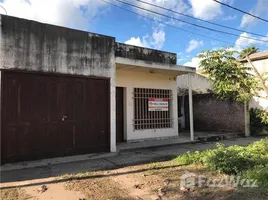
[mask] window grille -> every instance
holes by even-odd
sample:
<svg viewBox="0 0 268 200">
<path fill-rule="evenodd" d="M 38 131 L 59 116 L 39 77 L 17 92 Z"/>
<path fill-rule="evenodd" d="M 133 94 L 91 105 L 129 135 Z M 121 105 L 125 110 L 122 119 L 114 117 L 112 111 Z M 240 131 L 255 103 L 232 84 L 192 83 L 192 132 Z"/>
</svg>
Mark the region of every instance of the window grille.
<svg viewBox="0 0 268 200">
<path fill-rule="evenodd" d="M 134 125 L 134 130 L 156 129 L 159 129 L 172 128 L 173 118 L 171 118 L 172 100 L 172 90 L 156 89 L 138 88 L 134 88 Z M 167 100 L 168 102 L 168 110 L 162 111 L 149 111 L 149 105 L 148 107 L 149 100 L 150 98 L 163 99 Z"/>
</svg>

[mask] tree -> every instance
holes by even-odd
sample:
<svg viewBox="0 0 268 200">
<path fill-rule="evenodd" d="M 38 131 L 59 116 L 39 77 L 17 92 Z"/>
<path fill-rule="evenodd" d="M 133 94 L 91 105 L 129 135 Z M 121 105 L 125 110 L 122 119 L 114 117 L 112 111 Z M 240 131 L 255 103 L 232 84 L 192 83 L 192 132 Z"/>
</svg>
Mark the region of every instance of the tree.
<svg viewBox="0 0 268 200">
<path fill-rule="evenodd" d="M 252 68 L 244 66 L 236 59 L 237 51 L 230 50 L 229 48 L 223 48 L 223 49 L 208 51 L 199 54 L 199 58 L 201 58 L 200 67 L 208 76 L 212 82 L 213 92 L 221 99 L 233 99 L 239 102 L 249 102 L 254 95 L 260 90 L 259 86 L 258 81 L 254 75 L 250 73 L 251 69 Z"/>
<path fill-rule="evenodd" d="M 242 59 L 246 59 L 247 61 L 254 71 L 257 77 L 258 77 L 262 87 L 264 90 L 266 94 L 267 97 L 268 95 L 268 88 L 265 83 L 265 80 L 261 75 L 257 69 L 253 64 L 251 61 L 249 56 L 254 53 L 258 52 L 258 48 L 254 47 L 249 47 L 244 49 L 240 52 L 239 58 L 240 57 Z"/>
<path fill-rule="evenodd" d="M 200 66 L 204 73 L 208 75 L 212 82 L 212 88 L 217 97 L 221 99 L 233 99 L 238 102 L 244 103 L 245 107 L 245 135 L 248 136 L 250 135 L 249 105 L 249 101 L 258 93 L 256 92 L 260 90 L 258 80 L 253 74 L 249 73 L 252 68 L 244 66 L 235 58 L 238 52 L 231 50 L 227 48 L 223 48 L 218 50 L 206 51 L 198 55 L 201 59 Z"/>
</svg>

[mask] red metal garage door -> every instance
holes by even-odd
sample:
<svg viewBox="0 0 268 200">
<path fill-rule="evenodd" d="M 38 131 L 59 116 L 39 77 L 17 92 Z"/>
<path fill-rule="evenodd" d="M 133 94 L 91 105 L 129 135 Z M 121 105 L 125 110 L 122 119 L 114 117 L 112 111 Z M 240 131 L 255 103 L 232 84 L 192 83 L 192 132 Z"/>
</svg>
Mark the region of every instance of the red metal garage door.
<svg viewBox="0 0 268 200">
<path fill-rule="evenodd" d="M 29 160 L 47 157 L 63 156 L 84 153 L 109 151 L 109 137 L 110 133 L 109 128 L 109 79 L 86 78 L 43 74 L 37 74 L 9 72 L 5 71 L 2 75 L 2 114 L 1 147 L 2 163 L 24 160 Z"/>
</svg>

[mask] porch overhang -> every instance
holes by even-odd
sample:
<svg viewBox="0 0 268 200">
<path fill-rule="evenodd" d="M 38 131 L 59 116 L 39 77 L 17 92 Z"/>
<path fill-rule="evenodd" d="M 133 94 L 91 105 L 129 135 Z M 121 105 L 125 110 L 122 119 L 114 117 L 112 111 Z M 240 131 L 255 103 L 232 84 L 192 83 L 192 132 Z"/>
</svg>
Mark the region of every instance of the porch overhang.
<svg viewBox="0 0 268 200">
<path fill-rule="evenodd" d="M 175 76 L 191 73 L 195 73 L 196 69 L 191 67 L 175 65 L 163 64 L 161 63 L 151 62 L 140 60 L 129 59 L 129 58 L 116 57 L 115 59 L 116 67 L 117 70 L 127 70 L 134 71 L 145 72 L 153 74 L 163 74 L 172 76 L 177 77 Z"/>
</svg>

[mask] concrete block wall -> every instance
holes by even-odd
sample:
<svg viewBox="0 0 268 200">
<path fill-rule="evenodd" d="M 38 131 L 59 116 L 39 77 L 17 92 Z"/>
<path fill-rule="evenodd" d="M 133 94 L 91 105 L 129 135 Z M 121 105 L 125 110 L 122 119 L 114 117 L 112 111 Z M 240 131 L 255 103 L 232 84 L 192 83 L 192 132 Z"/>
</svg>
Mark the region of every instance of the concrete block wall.
<svg viewBox="0 0 268 200">
<path fill-rule="evenodd" d="M 14 17 L 4 15 L 0 15 L 0 70 L 15 70 L 41 72 L 46 72 L 60 74 L 90 76 L 95 76 L 108 78 L 110 81 L 110 114 L 111 150 L 112 152 L 116 151 L 115 136 L 115 38 L 92 33 L 51 25 Z"/>
<path fill-rule="evenodd" d="M 86 75 L 106 77 L 110 78 L 114 75 L 115 63 L 114 54 L 115 38 L 66 28 L 37 22 L 3 15 L 0 15 L 0 69 L 11 69 L 58 73 L 65 74 Z"/>
</svg>

